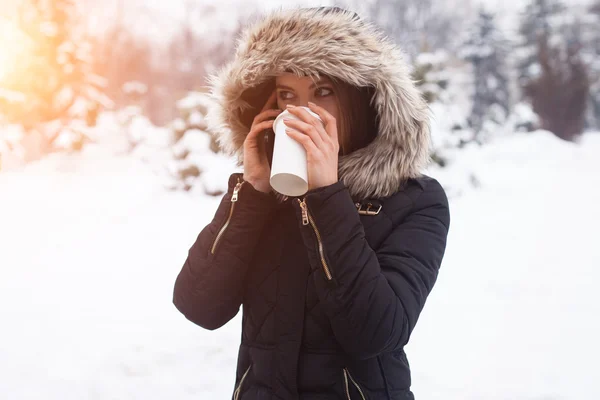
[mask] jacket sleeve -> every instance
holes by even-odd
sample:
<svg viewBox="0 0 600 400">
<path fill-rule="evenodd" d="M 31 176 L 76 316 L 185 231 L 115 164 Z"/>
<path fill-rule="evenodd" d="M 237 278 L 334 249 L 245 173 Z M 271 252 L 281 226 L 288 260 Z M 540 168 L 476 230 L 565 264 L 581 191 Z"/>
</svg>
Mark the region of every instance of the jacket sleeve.
<svg viewBox="0 0 600 400">
<path fill-rule="evenodd" d="M 450 221 L 447 197 L 440 184 L 432 179 L 426 185 L 422 192 L 414 202 L 411 211 L 401 224 L 393 228 L 376 252 L 367 243 L 363 226 L 355 206 L 348 191 L 341 182 L 310 192 L 306 195 L 305 203 L 312 219 L 320 233 L 322 246 L 318 246 L 316 235 L 304 225 L 303 236 L 313 268 L 317 269 L 313 275 L 320 301 L 329 319 L 337 340 L 349 355 L 363 359 L 374 357 L 382 353 L 400 349 L 407 343 L 428 295 L 432 289 L 445 251 L 447 235 Z M 324 272 L 323 261 L 327 264 L 329 275 Z M 324 261 L 320 258 L 319 247 L 323 250 Z"/>
<path fill-rule="evenodd" d="M 173 300 L 175 306 L 187 318 L 199 326 L 212 330 L 221 327 L 237 314 L 242 301 L 244 280 L 261 232 L 276 201 L 273 195 L 258 191 L 249 183 L 243 181 L 243 174 L 238 173 L 230 175 L 227 193 L 223 197 L 211 222 L 205 226 L 189 250 L 187 258 L 175 282 Z"/>
</svg>

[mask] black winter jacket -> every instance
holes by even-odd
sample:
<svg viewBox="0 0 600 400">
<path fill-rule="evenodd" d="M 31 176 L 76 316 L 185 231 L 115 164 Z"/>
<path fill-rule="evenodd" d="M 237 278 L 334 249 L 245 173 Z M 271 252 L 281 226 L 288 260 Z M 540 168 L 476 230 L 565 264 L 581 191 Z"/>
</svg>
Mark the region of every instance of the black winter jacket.
<svg viewBox="0 0 600 400">
<path fill-rule="evenodd" d="M 224 197 L 212 222 L 204 228 L 193 246 L 175 284 L 174 304 L 187 318 L 206 329 L 217 329 L 235 316 L 243 304 L 243 332 L 238 361 L 235 398 L 240 400 L 263 399 L 412 399 L 409 365 L 403 349 L 434 284 L 444 252 L 449 224 L 449 211 L 445 193 L 437 181 L 427 177 L 409 180 L 399 192 L 389 197 L 371 200 L 370 215 L 361 214 L 342 182 L 308 192 L 304 199 L 293 198 L 279 204 L 274 196 L 257 191 L 238 174 L 233 174 L 229 182 L 229 191 Z M 362 204 L 360 209 L 365 212 L 369 204 Z"/>
</svg>

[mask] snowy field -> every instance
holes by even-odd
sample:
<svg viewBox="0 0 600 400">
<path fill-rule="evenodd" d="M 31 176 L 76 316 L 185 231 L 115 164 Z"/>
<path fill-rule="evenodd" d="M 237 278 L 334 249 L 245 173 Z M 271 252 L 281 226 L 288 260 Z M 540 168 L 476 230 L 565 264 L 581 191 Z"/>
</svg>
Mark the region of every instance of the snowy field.
<svg viewBox="0 0 600 400">
<path fill-rule="evenodd" d="M 173 284 L 190 247 L 202 227 L 211 220 L 219 200 L 196 193 L 169 192 L 161 186 L 150 168 L 135 158 L 120 155 L 109 144 L 97 144 L 75 155 L 57 154 L 20 170 L 0 173 L 0 399 L 147 399 L 227 399 L 231 396 L 240 330 L 240 314 L 222 329 L 209 333 L 187 321 L 172 305 Z M 598 225 L 600 218 L 600 134 L 587 134 L 579 145 L 561 142 L 546 132 L 506 137 L 482 149 L 470 148 L 458 154 L 452 169 L 430 172 L 446 186 L 451 197 L 452 223 L 446 257 L 437 283 L 407 349 L 413 373 L 413 389 L 418 400 L 528 400 L 599 399 L 600 316 L 600 261 Z M 230 171 L 220 170 L 224 183 Z"/>
</svg>

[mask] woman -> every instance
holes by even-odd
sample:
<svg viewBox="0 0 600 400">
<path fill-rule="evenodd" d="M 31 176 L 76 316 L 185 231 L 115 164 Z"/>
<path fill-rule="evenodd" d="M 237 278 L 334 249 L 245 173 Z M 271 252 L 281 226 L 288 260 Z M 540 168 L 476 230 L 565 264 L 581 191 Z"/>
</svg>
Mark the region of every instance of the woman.
<svg viewBox="0 0 600 400">
<path fill-rule="evenodd" d="M 212 222 L 200 232 L 176 281 L 173 302 L 187 318 L 205 329 L 217 329 L 234 317 L 243 304 L 242 334 L 233 399 L 239 400 L 268 399 L 412 399 L 409 364 L 403 350 L 435 281 L 444 254 L 449 223 L 448 201 L 438 181 L 418 173 L 428 161 L 429 139 L 429 115 L 427 106 L 411 80 L 400 51 L 371 26 L 361 21 L 354 13 L 335 8 L 276 11 L 248 29 L 239 43 L 235 58 L 211 83 L 218 107 L 210 111 L 210 121 L 224 150 L 237 157 L 245 172 L 233 174 Z M 289 108 L 301 121 L 287 122 L 291 136 L 308 150 L 309 192 L 295 199 L 276 194 L 269 185 L 273 119 L 287 106 L 308 106 L 324 120 L 324 127 L 300 107 Z"/>
</svg>

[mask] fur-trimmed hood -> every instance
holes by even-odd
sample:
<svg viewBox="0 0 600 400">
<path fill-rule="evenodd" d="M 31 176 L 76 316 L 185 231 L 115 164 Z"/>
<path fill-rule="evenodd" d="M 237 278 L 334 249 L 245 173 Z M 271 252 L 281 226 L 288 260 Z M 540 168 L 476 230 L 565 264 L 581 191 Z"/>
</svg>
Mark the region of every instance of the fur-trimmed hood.
<svg viewBox="0 0 600 400">
<path fill-rule="evenodd" d="M 245 30 L 238 41 L 234 59 L 210 79 L 211 92 L 216 104 L 209 111 L 207 117 L 209 127 L 216 135 L 218 143 L 226 153 L 237 158 L 239 166 L 243 164 L 243 143 L 255 115 L 259 113 L 268 95 L 264 84 L 286 71 L 313 76 L 326 75 L 356 86 L 370 86 L 374 88 L 372 104 L 378 115 L 378 132 L 376 138 L 366 147 L 339 157 L 339 178 L 347 186 L 354 200 L 386 197 L 396 193 L 405 179 L 418 177 L 429 160 L 430 132 L 430 117 L 429 108 L 411 79 L 410 69 L 401 50 L 371 24 L 359 19 L 355 13 L 337 8 L 322 7 L 279 10 L 269 14 Z"/>
</svg>

